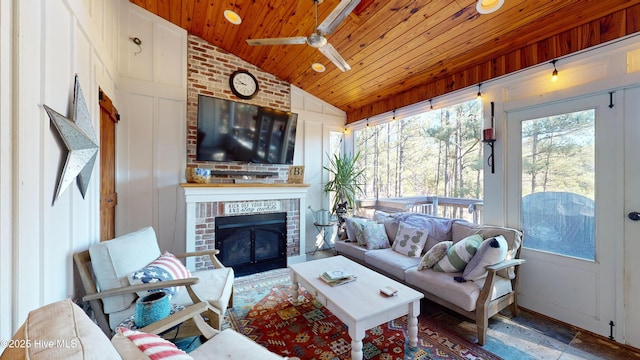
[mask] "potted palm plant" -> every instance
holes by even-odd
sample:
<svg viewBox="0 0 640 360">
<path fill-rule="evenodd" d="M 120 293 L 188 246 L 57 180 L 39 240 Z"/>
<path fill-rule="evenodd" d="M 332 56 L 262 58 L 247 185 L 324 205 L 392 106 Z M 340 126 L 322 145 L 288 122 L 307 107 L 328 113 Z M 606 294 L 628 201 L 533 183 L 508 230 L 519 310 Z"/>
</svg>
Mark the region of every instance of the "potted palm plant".
<svg viewBox="0 0 640 360">
<path fill-rule="evenodd" d="M 344 215 L 347 209 L 353 209 L 355 206 L 356 197 L 363 192 L 359 182 L 365 169 L 358 169 L 356 164 L 360 154 L 359 152 L 353 156 L 346 154 L 334 154 L 332 158 L 330 156 L 330 166 L 322 167 L 330 173 L 330 181 L 325 184 L 324 191 L 328 193 L 332 192 L 335 194 L 331 208 L 332 212 L 340 216 Z M 345 209 L 339 212 L 338 209 Z"/>
</svg>

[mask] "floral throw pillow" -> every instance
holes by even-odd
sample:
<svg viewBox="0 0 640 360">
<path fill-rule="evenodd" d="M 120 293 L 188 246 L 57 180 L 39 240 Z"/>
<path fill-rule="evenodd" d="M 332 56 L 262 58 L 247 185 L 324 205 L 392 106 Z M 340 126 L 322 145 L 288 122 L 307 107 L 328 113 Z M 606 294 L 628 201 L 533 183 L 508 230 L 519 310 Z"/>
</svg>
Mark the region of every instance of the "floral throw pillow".
<svg viewBox="0 0 640 360">
<path fill-rule="evenodd" d="M 385 228 L 383 224 L 372 221 L 365 223 L 363 230 L 363 235 L 366 240 L 366 246 L 369 250 L 390 248 L 389 240 L 387 236 Z"/>
<path fill-rule="evenodd" d="M 367 219 L 361 218 L 355 218 L 351 217 L 349 218 L 345 218 L 347 235 L 349 240 L 353 242 L 357 241 L 358 245 L 362 246 L 366 246 L 366 239 L 364 236 L 363 231 L 365 223 L 372 221 Z"/>
<path fill-rule="evenodd" d="M 428 236 L 428 230 L 417 228 L 403 222 L 400 222 L 398 228 L 395 240 L 392 247 L 394 251 L 412 257 L 417 258 L 421 256 Z"/>
<path fill-rule="evenodd" d="M 453 245 L 453 241 L 443 241 L 438 243 L 428 250 L 422 258 L 418 266 L 417 270 L 422 270 L 431 268 L 437 263 L 446 255 L 449 248 Z"/>
</svg>

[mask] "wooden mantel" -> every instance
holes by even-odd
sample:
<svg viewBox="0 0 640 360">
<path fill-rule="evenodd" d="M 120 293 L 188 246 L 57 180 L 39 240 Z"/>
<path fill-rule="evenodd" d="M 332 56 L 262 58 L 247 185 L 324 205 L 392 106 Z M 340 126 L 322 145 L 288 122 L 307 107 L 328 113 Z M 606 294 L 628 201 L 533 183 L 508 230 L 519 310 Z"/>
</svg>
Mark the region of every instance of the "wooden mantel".
<svg viewBox="0 0 640 360">
<path fill-rule="evenodd" d="M 304 211 L 307 207 L 306 203 L 307 191 L 310 186 L 309 184 L 298 184 L 276 183 L 271 184 L 257 183 L 216 183 L 210 184 L 182 183 L 186 208 L 186 252 L 194 251 L 196 239 L 196 203 L 266 200 L 298 199 L 300 214 L 299 218 L 300 240 L 299 248 L 302 253 L 294 258 L 287 258 L 291 262 L 304 261 L 304 257 L 306 225 Z M 187 262 L 187 265 L 192 271 L 194 267 L 192 263 Z"/>
</svg>

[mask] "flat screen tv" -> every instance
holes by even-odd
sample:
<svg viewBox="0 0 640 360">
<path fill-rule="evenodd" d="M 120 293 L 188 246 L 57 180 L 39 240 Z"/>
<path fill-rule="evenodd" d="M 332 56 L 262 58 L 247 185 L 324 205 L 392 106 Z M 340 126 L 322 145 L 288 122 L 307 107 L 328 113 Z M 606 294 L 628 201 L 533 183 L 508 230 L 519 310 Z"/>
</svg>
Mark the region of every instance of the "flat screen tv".
<svg viewBox="0 0 640 360">
<path fill-rule="evenodd" d="M 200 94 L 198 98 L 196 160 L 201 161 L 262 163 L 271 164 L 292 164 L 294 152 L 297 121 L 297 114 L 259 106 L 211 97 Z"/>
</svg>

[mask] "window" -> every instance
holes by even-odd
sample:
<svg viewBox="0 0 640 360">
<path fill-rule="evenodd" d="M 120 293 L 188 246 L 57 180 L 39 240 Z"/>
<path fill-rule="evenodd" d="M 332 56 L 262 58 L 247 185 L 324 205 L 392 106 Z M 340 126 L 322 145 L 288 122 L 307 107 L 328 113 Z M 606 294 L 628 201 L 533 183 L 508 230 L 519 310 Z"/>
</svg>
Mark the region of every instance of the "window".
<svg viewBox="0 0 640 360">
<path fill-rule="evenodd" d="M 523 121 L 522 126 L 522 225 L 526 238 L 525 247 L 570 256 L 593 260 L 595 256 L 594 192 L 595 188 L 595 110 L 582 111 Z"/>
<path fill-rule="evenodd" d="M 425 212 L 448 217 L 463 218 L 480 223 L 483 188 L 483 145 L 481 141 L 482 115 L 480 101 L 474 100 L 463 103 L 376 125 L 371 125 L 354 132 L 356 151 L 360 152 L 359 166 L 366 169 L 363 205 L 379 208 L 392 207 L 399 211 L 404 210 Z"/>
</svg>

